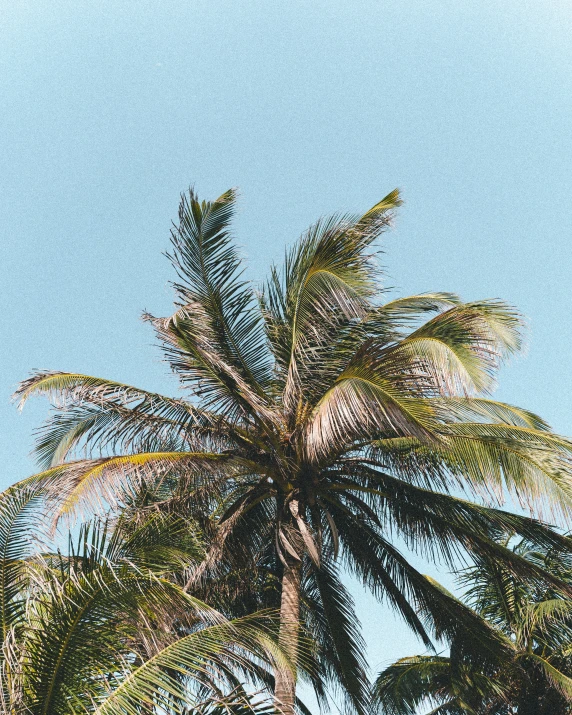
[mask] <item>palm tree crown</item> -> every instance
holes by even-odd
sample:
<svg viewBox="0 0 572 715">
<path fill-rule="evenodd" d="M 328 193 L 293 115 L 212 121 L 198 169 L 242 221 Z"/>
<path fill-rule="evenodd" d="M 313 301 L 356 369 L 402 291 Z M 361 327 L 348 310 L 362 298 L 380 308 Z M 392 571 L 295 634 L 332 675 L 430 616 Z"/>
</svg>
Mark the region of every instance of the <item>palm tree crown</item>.
<svg viewBox="0 0 572 715">
<path fill-rule="evenodd" d="M 386 597 L 427 644 L 430 634 L 452 638 L 462 619 L 439 588 L 415 570 L 394 544 L 396 534 L 419 551 L 453 562 L 461 553 L 496 556 L 515 574 L 534 573 L 535 567 L 494 540 L 499 532 L 511 530 L 547 547 L 565 547 L 568 543 L 536 521 L 457 497 L 464 491 L 497 503 L 506 488 L 523 501 L 534 499 L 568 513 L 571 502 L 570 442 L 551 433 L 545 422 L 530 412 L 486 398 L 502 359 L 519 349 L 521 321 L 516 311 L 496 299 L 465 303 L 449 293 L 425 294 L 383 302 L 374 242 L 387 227 L 400 200 L 395 190 L 362 216 L 336 216 L 316 222 L 287 254 L 282 271 L 275 267 L 259 295 L 246 280 L 229 232 L 237 195 L 230 190 L 212 202 L 200 202 L 192 190 L 181 199 L 178 224 L 173 227 L 171 260 L 177 273 L 175 313 L 166 319 L 146 316 L 157 332 L 171 367 L 192 399 L 173 399 L 105 379 L 60 372 L 37 372 L 17 392 L 23 403 L 32 393 L 52 396 L 56 411 L 39 435 L 37 453 L 45 468 L 36 478 L 57 494 L 60 515 L 73 512 L 83 503 L 118 505 L 132 486 L 156 478 L 175 485 L 162 506 L 167 509 L 184 503 L 197 512 L 209 513 L 216 524 L 216 537 L 201 567 L 189 569 L 188 587 L 207 577 L 227 555 L 255 554 L 271 548 L 279 564 L 282 586 L 281 643 L 293 659 L 297 658 L 301 583 L 312 579 L 332 631 L 332 674 L 359 713 L 368 707 L 365 666 L 338 592 L 337 557 L 379 597 Z M 276 697 L 287 715 L 294 707 L 295 679 L 288 670 L 276 670 Z"/>
</svg>

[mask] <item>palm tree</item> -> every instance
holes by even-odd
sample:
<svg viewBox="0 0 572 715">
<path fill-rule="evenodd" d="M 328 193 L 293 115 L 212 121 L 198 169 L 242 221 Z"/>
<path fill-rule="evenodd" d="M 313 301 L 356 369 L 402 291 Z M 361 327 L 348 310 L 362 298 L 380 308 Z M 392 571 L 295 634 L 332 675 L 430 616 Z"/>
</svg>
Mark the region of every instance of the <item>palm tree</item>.
<svg viewBox="0 0 572 715">
<path fill-rule="evenodd" d="M 175 313 L 169 318 L 144 317 L 155 327 L 167 359 L 189 397 L 173 399 L 113 381 L 74 373 L 39 372 L 23 383 L 17 393 L 22 403 L 34 393 L 52 396 L 56 411 L 39 436 L 37 452 L 45 470 L 37 478 L 58 497 L 60 515 L 72 514 L 81 504 L 120 505 L 131 487 L 152 478 L 176 481 L 173 508 L 188 496 L 195 513 L 208 512 L 217 525 L 217 535 L 202 566 L 189 572 L 188 588 L 201 582 L 229 554 L 253 552 L 272 547 L 279 565 L 281 589 L 280 642 L 292 661 L 297 661 L 301 582 L 310 575 L 325 609 L 338 664 L 336 677 L 358 713 L 366 712 L 368 685 L 348 619 L 340 618 L 336 557 L 378 597 L 386 597 L 427 644 L 431 630 L 438 636 L 453 637 L 459 622 L 444 604 L 442 591 L 419 573 L 397 549 L 393 537 L 400 536 L 415 549 L 453 564 L 460 553 L 496 556 L 515 574 L 536 572 L 534 566 L 493 539 L 500 530 L 512 530 L 544 546 L 567 548 L 567 541 L 534 520 L 461 499 L 459 493 L 477 494 L 495 505 L 506 488 L 519 498 L 570 511 L 572 443 L 551 433 L 545 422 L 530 412 L 486 398 L 501 360 L 519 348 L 521 320 L 515 311 L 496 299 L 465 303 L 449 293 L 425 294 L 383 302 L 374 242 L 387 227 L 400 200 L 395 190 L 362 216 L 336 216 L 316 222 L 287 254 L 282 271 L 274 267 L 260 295 L 243 277 L 242 264 L 231 241 L 230 226 L 237 196 L 230 190 L 214 201 L 199 201 L 193 190 L 181 198 L 178 224 L 173 227 L 171 260 L 178 275 Z M 288 669 L 276 670 L 275 697 L 287 715 L 294 711 L 296 678 Z"/>
<path fill-rule="evenodd" d="M 34 549 L 45 490 L 36 483 L 11 488 L 0 495 L 0 627 L 3 639 L 0 654 L 0 710 L 7 715 L 87 715 L 160 713 L 266 715 L 276 710 L 260 697 L 251 699 L 240 684 L 248 675 L 254 683 L 276 656 L 288 667 L 273 642 L 269 612 L 230 621 L 186 593 L 169 578 L 169 572 L 199 557 L 200 547 L 192 533 L 177 518 L 152 517 L 136 526 L 120 519 L 113 526 L 97 521 L 82 526 L 76 541 L 70 540 L 68 553 L 42 553 Z"/>
<path fill-rule="evenodd" d="M 366 676 L 365 648 L 352 598 L 344 586 L 333 563 L 325 564 L 318 572 L 306 563 L 302 569 L 300 595 L 300 629 L 304 647 L 302 668 L 300 674 L 313 687 L 318 703 L 327 710 L 330 693 L 328 686 L 343 686 L 345 672 L 357 672 L 365 682 Z M 262 611 L 274 611 L 280 608 L 282 567 L 273 544 L 261 539 L 258 547 L 250 541 L 247 549 L 226 549 L 206 578 L 194 582 L 192 594 L 214 607 L 230 619 L 242 618 L 250 614 Z M 148 479 L 131 495 L 121 511 L 121 518 L 127 523 L 145 523 L 150 516 L 162 515 L 168 522 L 174 512 L 189 524 L 196 524 L 201 537 L 202 546 L 207 552 L 218 536 L 218 517 L 202 509 L 194 514 L 193 503 L 201 495 L 188 490 L 188 484 L 181 490 L 178 480 L 160 478 Z M 171 578 L 181 585 L 188 583 L 188 570 L 179 568 L 171 573 Z M 345 644 L 335 637 L 337 627 L 351 636 Z M 268 689 L 274 689 L 274 678 L 266 678 L 265 683 Z M 297 699 L 298 708 L 307 715 L 304 703 Z"/>
<path fill-rule="evenodd" d="M 462 643 L 451 642 L 449 656 L 428 655 L 403 658 L 387 668 L 378 677 L 375 688 L 375 700 L 385 715 L 414 715 L 423 703 L 435 706 L 431 713 L 446 715 L 568 715 L 572 712 L 572 602 L 569 596 L 549 585 L 529 584 L 517 579 L 502 564 L 490 559 L 483 559 L 480 563 L 462 573 L 460 580 L 467 602 L 504 641 L 506 653 L 504 659 L 475 663 L 464 655 Z M 572 579 L 572 563 L 570 557 L 531 547 L 525 540 L 512 547 L 515 553 L 569 583 Z"/>
</svg>

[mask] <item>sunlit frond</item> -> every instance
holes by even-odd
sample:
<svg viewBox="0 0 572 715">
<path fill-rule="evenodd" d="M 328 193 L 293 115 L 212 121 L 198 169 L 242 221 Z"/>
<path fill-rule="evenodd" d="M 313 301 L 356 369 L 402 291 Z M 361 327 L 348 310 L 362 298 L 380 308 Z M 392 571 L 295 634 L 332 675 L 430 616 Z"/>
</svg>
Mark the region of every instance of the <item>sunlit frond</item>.
<svg viewBox="0 0 572 715">
<path fill-rule="evenodd" d="M 275 269 L 262 297 L 268 332 L 276 359 L 287 377 L 284 400 L 288 403 L 290 393 L 299 389 L 304 359 L 312 360 L 312 351 L 323 344 L 328 337 L 328 330 L 331 326 L 364 317 L 369 300 L 375 294 L 377 269 L 370 252 L 372 243 L 389 224 L 391 212 L 400 202 L 398 192 L 394 191 L 360 218 L 337 216 L 319 221 L 306 233 L 286 258 L 283 277 Z"/>
<path fill-rule="evenodd" d="M 119 504 L 129 490 L 147 480 L 156 480 L 160 477 L 166 478 L 175 468 L 187 473 L 195 471 L 203 473 L 210 470 L 216 469 L 217 465 L 224 465 L 231 470 L 237 466 L 228 455 L 214 453 L 170 452 L 158 452 L 156 453 L 142 453 L 89 460 L 82 460 L 62 464 L 35 475 L 34 480 L 44 485 L 50 492 L 50 498 L 58 503 L 58 516 L 71 515 L 82 509 L 105 511 L 106 507 Z"/>
<path fill-rule="evenodd" d="M 339 452 L 356 442 L 367 441 L 380 434 L 389 437 L 415 437 L 425 442 L 433 439 L 434 414 L 429 402 L 405 395 L 389 381 L 377 376 L 368 369 L 349 366 L 339 377 L 334 385 L 316 406 L 307 422 L 305 434 L 308 452 L 313 456 Z"/>
<path fill-rule="evenodd" d="M 499 301 L 482 301 L 457 305 L 433 318 L 408 336 L 398 348 L 410 359 L 417 355 L 444 385 L 449 370 L 458 375 L 459 383 L 446 386 L 451 393 L 460 387 L 467 392 L 490 390 L 494 384 L 494 377 L 501 360 L 506 356 L 519 350 L 521 346 L 522 321 L 518 313 L 511 307 Z"/>
<path fill-rule="evenodd" d="M 471 490 L 498 503 L 504 502 L 504 489 L 512 493 L 525 507 L 557 516 L 568 514 L 572 504 L 572 463 L 570 457 L 570 441 L 542 430 L 502 423 L 458 422 L 440 426 L 436 431 L 440 437 L 435 443 L 428 445 L 415 438 L 374 440 L 368 448 L 370 454 L 385 468 L 393 471 L 406 480 L 444 488 L 459 487 Z"/>
</svg>

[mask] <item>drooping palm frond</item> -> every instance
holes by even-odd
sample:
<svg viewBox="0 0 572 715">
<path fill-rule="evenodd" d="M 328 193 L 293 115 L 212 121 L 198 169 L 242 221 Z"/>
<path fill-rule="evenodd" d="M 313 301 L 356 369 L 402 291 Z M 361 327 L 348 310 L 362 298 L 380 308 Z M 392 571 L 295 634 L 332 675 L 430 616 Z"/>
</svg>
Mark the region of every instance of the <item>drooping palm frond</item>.
<svg viewBox="0 0 572 715">
<path fill-rule="evenodd" d="M 499 301 L 481 301 L 457 305 L 431 319 L 404 339 L 397 349 L 403 351 L 406 359 L 421 360 L 434 370 L 434 376 L 448 394 L 469 393 L 480 393 L 492 389 L 494 376 L 503 357 L 520 350 L 522 322 L 517 312 L 506 304 Z M 435 346 L 441 349 L 436 353 Z"/>
<path fill-rule="evenodd" d="M 381 306 L 377 307 L 370 319 L 374 327 L 373 333 L 380 339 L 385 335 L 389 336 L 385 342 L 389 343 L 393 342 L 392 338 L 401 331 L 410 328 L 411 324 L 417 322 L 429 313 L 440 313 L 460 303 L 460 299 L 456 294 L 443 292 L 431 292 L 393 299 Z M 386 333 L 378 328 L 385 325 L 388 329 Z"/>
<path fill-rule="evenodd" d="M 45 490 L 37 484 L 15 485 L 0 495 L 0 632 L 1 642 L 5 643 L 11 629 L 20 624 L 25 608 L 25 591 L 29 576 L 27 572 L 27 560 L 31 551 L 31 539 L 33 535 L 39 535 L 42 516 L 39 509 Z M 32 515 L 37 520 L 32 527 Z"/>
<path fill-rule="evenodd" d="M 334 566 L 323 562 L 319 568 L 312 567 L 309 578 L 317 592 L 321 606 L 322 616 L 326 623 L 322 626 L 321 631 L 329 635 L 330 654 L 325 652 L 324 644 L 318 657 L 327 662 L 336 672 L 336 678 L 329 678 L 335 683 L 338 679 L 342 686 L 340 694 L 345 701 L 348 708 L 357 713 L 367 713 L 369 702 L 369 684 L 367 674 L 367 666 L 364 655 L 365 647 L 359 628 L 359 623 L 355 614 L 353 600 L 344 587 Z"/>
<path fill-rule="evenodd" d="M 571 571 L 565 554 L 559 559 L 558 550 L 548 545 L 540 546 L 523 539 L 510 548 L 520 557 L 552 570 L 553 582 L 536 583 L 516 577 L 506 565 L 493 556 L 482 558 L 473 566 L 461 572 L 461 584 L 465 590 L 465 596 L 478 614 L 510 643 L 512 649 L 502 661 L 476 662 L 468 655 L 465 642 L 457 637 L 450 640 L 450 656 L 439 659 L 438 667 L 433 667 L 431 657 L 417 657 L 400 660 L 382 672 L 376 682 L 374 700 L 384 711 L 397 714 L 415 712 L 415 707 L 423 701 L 436 703 L 457 702 L 461 713 L 493 713 L 501 715 L 511 712 L 528 712 L 540 715 L 566 715 L 572 709 L 572 661 L 569 656 L 572 633 L 572 615 L 569 592 Z M 555 581 L 564 581 L 564 590 L 558 587 Z M 511 540 L 505 538 L 502 545 L 506 548 Z"/>
<path fill-rule="evenodd" d="M 374 701 L 385 715 L 417 715 L 419 706 L 432 707 L 429 715 L 477 715 L 482 712 L 493 713 L 500 715 L 509 711 L 502 709 L 509 694 L 509 688 L 505 688 L 486 673 L 464 668 L 460 670 L 453 665 L 449 657 L 431 655 L 410 657 L 401 659 L 384 670 L 376 681 L 373 694 Z M 501 709 L 496 709 L 494 701 Z"/>
<path fill-rule="evenodd" d="M 539 430 L 501 423 L 482 423 L 454 422 L 434 428 L 439 438 L 432 446 L 414 438 L 392 438 L 372 441 L 368 448 L 368 454 L 389 470 L 395 471 L 402 479 L 435 484 L 445 489 L 462 487 L 498 503 L 503 503 L 505 491 L 512 493 L 525 507 L 537 509 L 540 514 L 568 514 L 571 506 L 570 455 L 570 441 Z"/>
<path fill-rule="evenodd" d="M 486 398 L 449 396 L 431 399 L 431 406 L 434 411 L 437 420 L 446 424 L 453 422 L 472 422 L 479 421 L 485 423 L 529 428 L 541 431 L 550 431 L 550 426 L 539 416 L 527 410 L 509 404 Z"/>
<path fill-rule="evenodd" d="M 520 323 L 517 316 L 504 304 L 482 302 L 478 304 L 457 305 L 442 313 L 394 345 L 373 338 L 363 341 L 314 408 L 307 429 L 308 440 L 313 449 L 321 452 L 333 443 L 333 450 L 351 441 L 393 436 L 415 436 L 427 440 L 434 436 L 434 423 L 446 412 L 446 402 L 441 402 L 436 411 L 430 398 L 460 396 L 485 390 L 493 376 L 503 355 L 518 347 Z"/>
<path fill-rule="evenodd" d="M 394 529 L 413 548 L 434 560 L 442 560 L 453 568 L 465 550 L 473 555 L 489 553 L 506 567 L 515 569 L 524 568 L 529 578 L 534 578 L 535 573 L 551 582 L 557 578 L 539 564 L 532 563 L 497 541 L 504 534 L 518 535 L 541 548 L 549 548 L 566 552 L 571 548 L 569 538 L 547 529 L 546 525 L 534 519 L 473 503 L 456 497 L 415 486 L 370 467 L 349 465 L 350 477 L 340 476 L 338 481 L 339 495 L 346 498 L 350 495 L 353 503 L 358 505 L 361 512 L 371 511 L 376 501 L 380 502 L 375 523 L 386 529 Z M 360 505 L 360 498 L 365 499 L 365 504 Z"/>
<path fill-rule="evenodd" d="M 389 437 L 416 437 L 423 441 L 432 440 L 432 411 L 426 400 L 421 400 L 405 395 L 388 380 L 379 376 L 366 365 L 349 365 L 339 377 L 315 408 L 306 428 L 306 441 L 310 457 L 323 456 L 329 452 L 338 452 L 341 445 L 346 445 L 361 441 L 369 441 L 373 435 L 382 434 Z"/>
<path fill-rule="evenodd" d="M 224 688 L 227 669 L 233 664 L 248 669 L 249 659 L 274 658 L 283 667 L 288 667 L 281 653 L 272 638 L 264 636 L 264 616 L 248 617 L 228 623 L 211 626 L 185 636 L 162 649 L 159 653 L 131 672 L 95 712 L 99 715 L 109 715 L 119 713 L 130 715 L 138 713 L 140 704 L 146 703 L 160 709 L 172 707 L 173 703 L 186 703 L 190 709 L 198 707 L 197 699 L 193 702 L 192 685 L 189 681 L 189 675 L 202 685 L 209 684 L 211 691 L 216 692 Z M 176 678 L 177 674 L 183 675 L 183 679 Z"/>
<path fill-rule="evenodd" d="M 451 680 L 451 667 L 449 658 L 433 655 L 429 656 L 418 656 L 401 659 L 385 669 L 375 683 L 374 694 L 375 700 L 387 715 L 416 715 L 419 705 L 426 704 L 439 705 L 445 703 L 451 707 L 458 706 Z"/>
<path fill-rule="evenodd" d="M 480 629 L 480 619 L 440 589 L 434 583 L 411 566 L 407 558 L 402 554 L 380 533 L 374 522 L 355 513 L 337 500 L 329 497 L 328 505 L 338 527 L 343 561 L 348 569 L 376 596 L 387 600 L 428 647 L 432 647 L 430 632 L 438 639 L 452 637 L 453 633 L 470 633 L 472 629 L 476 630 L 467 642 L 467 646 L 473 648 L 475 652 L 502 653 L 505 646 L 490 629 Z"/>
</svg>

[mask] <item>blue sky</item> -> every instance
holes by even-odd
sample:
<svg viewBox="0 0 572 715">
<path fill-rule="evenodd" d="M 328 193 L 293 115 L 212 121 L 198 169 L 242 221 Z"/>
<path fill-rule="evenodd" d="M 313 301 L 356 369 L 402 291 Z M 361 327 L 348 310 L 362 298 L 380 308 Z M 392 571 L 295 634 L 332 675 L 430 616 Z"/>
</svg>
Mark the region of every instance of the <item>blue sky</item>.
<svg viewBox="0 0 572 715">
<path fill-rule="evenodd" d="M 0 488 L 32 472 L 32 431 L 45 413 L 45 405 L 32 404 L 19 416 L 9 398 L 17 382 L 35 368 L 63 369 L 106 376 L 152 389 L 174 392 L 177 388 L 161 361 L 149 329 L 138 319 L 143 309 L 162 315 L 170 310 L 169 264 L 160 254 L 167 248 L 169 224 L 176 214 L 179 193 L 192 183 L 204 197 L 214 197 L 230 186 L 239 186 L 242 196 L 235 234 L 249 260 L 248 275 L 257 280 L 311 221 L 330 211 L 363 211 L 397 185 L 406 202 L 384 244 L 388 284 L 404 295 L 429 290 L 454 290 L 467 299 L 499 296 L 517 305 L 529 320 L 529 351 L 503 370 L 498 397 L 538 411 L 560 432 L 572 435 L 572 393 L 570 389 L 572 229 L 572 4 L 569 0 L 364 2 L 347 1 L 96 0 L 0 0 L 0 289 L 1 293 L 0 396 Z M 414 640 L 388 611 L 359 595 L 373 666 L 419 650 Z"/>
</svg>

